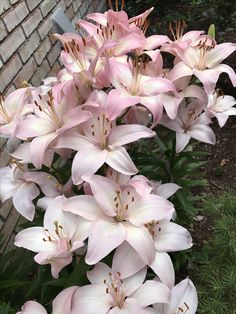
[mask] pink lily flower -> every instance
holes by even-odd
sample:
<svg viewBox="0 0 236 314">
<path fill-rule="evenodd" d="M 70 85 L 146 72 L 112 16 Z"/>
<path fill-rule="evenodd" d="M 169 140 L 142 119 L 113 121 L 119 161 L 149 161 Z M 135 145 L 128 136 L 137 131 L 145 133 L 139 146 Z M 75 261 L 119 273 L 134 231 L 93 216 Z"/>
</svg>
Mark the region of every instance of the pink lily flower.
<svg viewBox="0 0 236 314">
<path fill-rule="evenodd" d="M 165 78 L 161 77 L 150 77 L 145 74 L 145 63 L 139 62 L 136 65 L 135 61 L 133 62 L 119 62 L 113 59 L 109 59 L 110 78 L 111 82 L 115 89 L 113 93 L 117 95 L 117 97 L 121 95 L 125 96 L 129 96 L 133 97 L 138 98 L 138 102 L 148 109 L 152 113 L 153 117 L 153 125 L 156 125 L 162 115 L 163 109 L 162 105 L 159 105 L 160 101 L 160 94 L 168 92 L 172 92 L 176 94 L 176 90 L 174 84 L 169 80 Z M 124 102 L 120 106 L 114 105 L 109 107 L 108 116 L 111 120 L 114 117 L 112 116 L 121 114 L 124 109 L 128 108 L 130 104 Z"/>
<path fill-rule="evenodd" d="M 47 312 L 45 308 L 39 303 L 35 301 L 28 301 L 22 306 L 21 310 L 23 311 L 19 311 L 15 314 L 47 314 Z"/>
<path fill-rule="evenodd" d="M 236 115 L 236 108 L 232 106 L 236 105 L 236 101 L 234 97 L 226 95 L 222 95 L 219 90 L 215 90 L 213 94 L 209 95 L 208 96 L 208 103 L 205 109 L 206 113 L 208 114 L 210 118 L 215 117 L 217 118 L 220 127 L 223 127 L 231 115 Z"/>
<path fill-rule="evenodd" d="M 62 190 L 62 186 L 55 177 L 44 172 L 39 172 L 29 171 L 26 165 L 23 165 L 22 163 L 15 160 L 14 161 L 10 160 L 11 163 L 10 166 L 6 167 L 0 169 L 0 178 L 1 182 L 0 187 L 0 198 L 3 203 L 8 199 L 12 198 L 14 207 L 22 216 L 31 221 L 33 220 L 35 213 L 35 207 L 33 201 L 40 193 L 40 189 L 47 197 L 51 199 L 61 194 Z M 40 188 L 37 187 L 37 184 Z"/>
<path fill-rule="evenodd" d="M 32 112 L 32 109 L 30 105 L 26 105 L 26 100 L 27 88 L 22 88 L 12 92 L 10 95 L 9 94 L 5 100 L 1 95 L 0 98 L 0 131 L 4 136 L 9 137 L 15 137 L 17 128 L 20 122 L 28 113 Z"/>
<path fill-rule="evenodd" d="M 185 100 L 180 104 L 177 115 L 176 119 L 172 120 L 165 115 L 159 123 L 176 132 L 176 152 L 178 153 L 182 151 L 186 146 L 190 140 L 190 137 L 200 141 L 214 145 L 216 140 L 215 135 L 211 128 L 207 125 L 212 121 L 205 115 L 207 114 L 202 114 L 203 108 L 204 110 L 205 105 L 195 99 L 191 103 L 187 104 Z"/>
<path fill-rule="evenodd" d="M 31 154 L 31 158 L 33 163 L 36 168 L 41 168 L 44 160 L 44 156 L 47 150 L 54 140 L 63 133 L 68 130 L 78 125 L 87 120 L 91 117 L 91 113 L 86 111 L 81 110 L 81 108 L 77 107 L 73 107 L 69 105 L 70 104 L 64 100 L 59 104 L 55 106 L 52 95 L 50 94 L 43 97 L 38 96 L 38 98 L 35 102 L 34 110 L 34 114 L 28 115 L 26 119 L 20 124 L 17 133 L 17 137 L 22 139 L 29 138 L 33 138 L 30 146 Z"/>
<path fill-rule="evenodd" d="M 116 314 L 120 313 L 135 314 L 139 314 L 143 313 L 143 309 L 156 302 L 165 303 L 169 303 L 169 289 L 164 285 L 156 281 L 149 280 L 143 283 L 146 275 L 146 268 L 143 269 L 133 275 L 128 277 L 124 277 L 122 270 L 117 272 L 103 263 L 98 263 L 93 270 L 88 272 L 87 274 L 91 284 L 81 287 L 76 293 L 74 306 L 71 314 L 79 313 L 84 314 L 94 313 L 101 314 Z M 125 269 L 124 265 L 121 269 Z"/>
<path fill-rule="evenodd" d="M 195 287 L 192 282 L 189 278 L 186 278 L 176 285 L 171 289 L 171 293 L 170 300 L 168 304 L 154 304 L 153 309 L 147 312 L 143 312 L 146 314 L 150 313 L 151 314 L 170 314 L 174 313 L 178 314 L 182 313 L 191 314 L 195 314 L 197 309 L 198 301 L 197 292 Z"/>
<path fill-rule="evenodd" d="M 74 133 L 69 132 L 58 139 L 56 146 L 58 148 L 70 148 L 78 151 L 74 158 L 72 166 L 72 177 L 74 184 L 78 185 L 83 182 L 82 176 L 93 174 L 106 162 L 109 166 L 118 171 L 125 174 L 133 174 L 137 172 L 137 170 L 131 159 L 123 145 L 133 142 L 141 138 L 146 138 L 153 137 L 155 133 L 146 127 L 139 125 L 122 125 L 116 126 L 114 120 L 109 119 L 106 112 L 115 103 L 119 103 L 123 102 L 131 104 L 137 100 L 135 99 L 121 96 L 116 99 L 111 91 L 108 95 L 104 92 L 101 91 L 92 93 L 87 105 L 91 102 L 97 106 L 89 109 L 93 112 L 93 116 L 89 121 L 82 124 L 81 128 L 84 134 Z"/>
<path fill-rule="evenodd" d="M 83 241 L 87 238 L 88 232 L 83 220 L 70 213 L 63 211 L 63 204 L 66 198 L 62 196 L 58 196 L 50 204 L 46 211 L 44 218 L 44 227 L 33 227 L 22 230 L 16 236 L 14 244 L 19 247 L 23 247 L 34 252 L 38 253 L 34 258 L 37 263 L 42 265 L 51 264 L 51 273 L 54 278 L 58 278 L 60 270 L 72 262 L 72 258 L 73 252 L 84 245 Z"/>
<path fill-rule="evenodd" d="M 86 263 L 90 264 L 95 264 L 117 247 L 126 241 L 137 251 L 146 264 L 150 264 L 154 259 L 155 252 L 153 239 L 147 228 L 143 226 L 153 220 L 157 220 L 170 219 L 174 211 L 173 205 L 165 199 L 155 195 L 140 196 L 132 186 L 128 186 L 123 189 L 111 179 L 96 175 L 93 176 L 84 178 L 84 180 L 90 184 L 93 196 L 88 195 L 71 197 L 66 201 L 64 209 L 80 216 L 92 222 L 88 242 L 88 248 L 86 258 Z"/>
<path fill-rule="evenodd" d="M 224 72 L 228 74 L 231 81 L 234 87 L 236 86 L 236 74 L 232 68 L 225 64 L 221 64 L 221 62 L 236 50 L 236 44 L 232 43 L 223 43 L 218 45 L 212 40 L 210 45 L 208 38 L 204 39 L 206 40 L 201 40 L 197 46 L 193 47 L 189 47 L 184 50 L 176 50 L 178 56 L 182 61 L 177 63 L 174 68 L 170 72 L 170 77 L 173 81 L 184 76 L 195 75 L 203 84 L 205 91 L 209 94 L 213 93 L 215 86 L 220 74 Z"/>
</svg>

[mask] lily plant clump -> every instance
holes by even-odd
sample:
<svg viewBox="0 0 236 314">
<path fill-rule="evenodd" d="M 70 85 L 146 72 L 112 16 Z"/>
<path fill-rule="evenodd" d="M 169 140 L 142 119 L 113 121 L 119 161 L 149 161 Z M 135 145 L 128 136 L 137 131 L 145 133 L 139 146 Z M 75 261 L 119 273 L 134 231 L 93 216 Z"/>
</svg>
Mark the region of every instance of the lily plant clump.
<svg viewBox="0 0 236 314">
<path fill-rule="evenodd" d="M 162 185 L 140 175 L 128 152 L 130 144 L 140 139 L 155 137 L 158 125 L 163 125 L 176 132 L 176 153 L 183 151 L 191 138 L 215 145 L 215 135 L 209 124 L 215 116 L 221 128 L 226 122 L 229 115 L 236 115 L 235 100 L 232 96 L 224 96 L 215 86 L 222 71 L 228 74 L 232 84 L 236 87 L 236 75 L 232 68 L 221 62 L 236 49 L 236 43 L 217 44 L 214 38 L 202 31 L 191 31 L 183 34 L 183 24 L 177 23 L 176 32 L 171 28 L 174 39 L 161 35 L 146 36 L 148 16 L 154 8 L 132 18 L 128 17 L 122 6 L 120 11 L 116 0 L 116 9 L 111 8 L 103 14 L 97 13 L 88 14 L 86 20 L 78 20 L 79 34 L 55 35 L 62 43 L 61 61 L 65 67 L 56 76 L 45 79 L 44 84 L 38 87 L 28 86 L 15 91 L 0 100 L 0 132 L 8 139 L 7 146 L 10 157 L 9 165 L 0 170 L 0 196 L 2 201 L 12 198 L 15 209 L 30 222 L 34 220 L 36 202 L 38 210 L 44 211 L 43 225 L 26 228 L 16 235 L 15 245 L 35 252 L 34 261 L 41 265 L 50 264 L 52 277 L 58 278 L 62 269 L 72 263 L 73 259 L 83 259 L 91 267 L 87 274 L 87 285 L 73 286 L 62 291 L 52 302 L 52 313 L 73 314 L 174 314 L 195 314 L 197 307 L 197 293 L 192 281 L 188 278 L 176 284 L 173 264 L 168 253 L 187 249 L 192 246 L 191 235 L 185 228 L 175 223 L 176 214 L 174 205 L 167 199 L 181 187 L 172 182 Z M 27 301 L 19 313 L 47 313 L 44 307 L 36 301 Z M 172 68 L 164 68 L 162 51 L 175 57 Z M 63 181 L 57 173 L 66 166 L 71 171 Z M 113 261 L 108 265 L 104 260 L 109 254 Z M 147 279 L 147 273 L 156 274 Z"/>
</svg>

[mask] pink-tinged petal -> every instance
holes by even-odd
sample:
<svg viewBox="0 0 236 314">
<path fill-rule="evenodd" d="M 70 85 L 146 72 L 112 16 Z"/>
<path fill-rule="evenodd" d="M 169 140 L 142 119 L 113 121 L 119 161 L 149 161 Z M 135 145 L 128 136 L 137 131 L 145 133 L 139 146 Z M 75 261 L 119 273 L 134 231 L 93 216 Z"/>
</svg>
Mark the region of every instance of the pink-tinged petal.
<svg viewBox="0 0 236 314">
<path fill-rule="evenodd" d="M 140 97 L 140 103 L 143 105 L 152 113 L 153 119 L 152 127 L 156 125 L 160 120 L 162 117 L 163 112 L 163 108 L 162 99 L 161 101 L 160 95 L 156 96 L 150 96 Z M 162 98 L 162 95 L 161 96 Z"/>
<path fill-rule="evenodd" d="M 215 116 L 217 119 L 220 127 L 222 128 L 225 124 L 227 121 L 229 117 L 227 114 L 221 113 L 216 113 Z M 236 116 L 236 112 L 235 110 L 235 114 Z"/>
<path fill-rule="evenodd" d="M 41 265 L 45 265 L 49 263 L 51 264 L 51 273 L 53 278 L 57 279 L 59 276 L 60 271 L 66 266 L 70 264 L 72 261 L 72 255 L 70 254 L 62 254 L 62 256 L 61 257 L 58 253 L 55 257 L 55 253 L 53 254 L 46 252 L 41 252 L 34 256 L 34 258 L 35 262 Z"/>
<path fill-rule="evenodd" d="M 152 50 L 158 47 L 163 45 L 164 43 L 169 42 L 170 42 L 170 38 L 169 40 L 168 36 L 162 35 L 153 35 L 148 37 L 147 36 L 145 46 L 145 50 Z"/>
<path fill-rule="evenodd" d="M 136 299 L 142 307 L 146 307 L 153 304 L 158 303 L 168 303 L 170 298 L 170 290 L 168 287 L 161 283 L 153 280 L 148 280 L 131 296 Z"/>
<path fill-rule="evenodd" d="M 207 95 L 205 91 L 204 91 L 202 87 L 193 85 L 189 85 L 191 86 L 187 86 L 183 91 L 183 93 L 184 97 L 188 97 L 193 98 L 191 97 L 197 98 L 203 102 L 204 104 L 207 103 Z"/>
<path fill-rule="evenodd" d="M 142 226 L 147 223 L 153 220 L 158 220 L 159 221 L 165 219 L 169 219 L 172 217 L 174 210 L 173 204 L 171 203 L 167 200 L 162 197 L 156 195 L 150 194 L 147 195 L 143 197 L 136 194 L 134 202 L 134 206 L 129 212 L 129 221 L 133 224 L 137 226 Z"/>
<path fill-rule="evenodd" d="M 152 264 L 148 266 L 155 272 L 155 273 L 164 284 L 170 288 L 170 289 L 174 287 L 175 279 L 175 274 L 174 269 L 170 256 L 166 253 L 162 253 L 156 252 L 156 255 L 154 260 Z"/>
<path fill-rule="evenodd" d="M 236 50 L 236 44 L 234 43 L 221 43 L 223 44 L 216 45 L 213 49 L 209 51 L 206 57 L 206 62 L 208 66 L 208 67 L 213 68 L 220 64 L 221 62 Z"/>
<path fill-rule="evenodd" d="M 191 248 L 192 244 L 192 239 L 190 234 L 187 229 L 177 224 L 170 222 L 161 225 L 160 228 L 161 229 L 158 233 L 157 237 L 155 241 L 155 245 L 156 249 L 160 252 L 171 252 L 183 250 Z"/>
<path fill-rule="evenodd" d="M 105 14 L 101 13 L 89 13 L 91 14 L 87 14 L 86 18 L 89 19 L 93 20 L 94 21 L 99 24 L 104 25 L 102 26 L 107 26 L 107 16 Z"/>
<path fill-rule="evenodd" d="M 7 166 L 9 167 L 4 167 L 0 169 L 0 183 L 1 181 L 0 188 L 0 198 L 2 202 L 3 202 L 12 197 L 17 189 L 18 189 L 19 185 L 14 178 L 14 171 L 11 167 Z"/>
<path fill-rule="evenodd" d="M 155 249 L 154 242 L 148 230 L 144 227 L 136 227 L 130 224 L 127 224 L 127 236 L 126 241 L 136 250 L 139 255 L 147 265 L 151 264 L 153 261 L 155 257 Z"/>
<path fill-rule="evenodd" d="M 72 308 L 70 314 L 79 314 L 77 313 L 84 314 L 107 314 L 110 307 L 111 300 L 110 296 L 106 292 L 106 288 L 104 284 L 102 285 L 97 284 L 93 285 L 86 285 L 79 288 L 74 295 L 72 306 Z"/>
<path fill-rule="evenodd" d="M 58 190 L 59 182 L 56 178 L 52 176 L 47 173 L 41 172 L 31 172 L 33 171 L 24 173 L 24 178 L 29 182 L 33 182 L 39 185 L 43 193 L 47 196 L 51 197 L 55 197 L 59 194 Z"/>
<path fill-rule="evenodd" d="M 31 143 L 27 142 L 19 145 L 16 149 L 11 155 L 13 157 L 22 161 L 22 163 L 31 163 L 30 147 Z"/>
<path fill-rule="evenodd" d="M 73 286 L 66 289 L 65 289 L 57 295 L 57 297 L 53 300 L 52 305 L 53 311 L 52 309 L 52 314 L 70 314 L 73 300 L 72 302 L 75 292 L 80 288 L 77 286 Z"/>
<path fill-rule="evenodd" d="M 216 67 L 213 69 L 199 70 L 195 69 L 193 70 L 193 74 L 201 81 L 207 94 L 209 94 L 213 93 L 217 81 L 221 72 L 224 72 L 220 70 L 218 72 Z"/>
<path fill-rule="evenodd" d="M 80 27 L 85 30 L 88 34 L 94 36 L 92 35 L 96 34 L 98 28 L 97 27 L 97 26 L 92 23 L 88 22 L 89 21 L 81 20 L 81 19 L 77 21 L 79 22 L 77 22 Z"/>
<path fill-rule="evenodd" d="M 117 307 L 116 307 L 112 309 L 107 313 L 111 314 L 143 314 L 143 310 L 139 304 L 138 304 L 137 300 L 131 298 L 127 298 L 125 301 L 123 308 L 121 309 Z"/>
<path fill-rule="evenodd" d="M 136 192 L 142 196 L 145 196 L 146 194 L 150 194 L 153 188 L 152 187 L 150 184 L 149 180 L 145 177 L 141 175 L 137 175 L 133 177 L 132 177 L 129 183 L 129 185 L 131 185 L 135 188 Z"/>
<path fill-rule="evenodd" d="M 125 36 L 124 36 L 120 39 L 118 44 L 115 50 L 115 55 L 118 56 L 122 56 L 135 49 L 142 48 L 145 44 L 145 40 L 140 36 L 134 33 L 132 33 Z"/>
<path fill-rule="evenodd" d="M 106 220 L 99 220 L 92 224 L 91 231 L 89 237 L 88 244 L 88 248 L 85 260 L 87 264 L 92 265 L 97 263 L 114 249 L 124 242 L 126 235 L 126 230 L 122 223 L 117 223 L 112 219 Z"/>
<path fill-rule="evenodd" d="M 187 278 L 188 279 L 186 279 L 182 281 L 173 288 L 171 292 L 171 299 L 167 309 L 167 313 L 177 312 L 180 307 L 184 310 L 188 310 L 187 312 L 190 314 L 195 314 L 197 309 L 198 301 L 198 299 L 196 289 L 191 280 Z"/>
<path fill-rule="evenodd" d="M 173 119 L 177 118 L 176 117 L 179 105 L 183 99 L 183 96 L 180 94 L 178 99 L 175 95 L 167 94 L 162 94 L 161 97 L 161 101 L 169 118 Z"/>
<path fill-rule="evenodd" d="M 183 62 L 178 62 L 174 67 L 169 73 L 168 77 L 173 81 L 174 81 L 180 78 L 188 76 L 192 76 L 193 72 L 194 71 Z"/>
<path fill-rule="evenodd" d="M 189 142 L 191 137 L 190 136 L 189 134 L 183 133 L 176 133 L 176 152 L 179 153 L 184 150 L 184 149 Z"/>
<path fill-rule="evenodd" d="M 93 116 L 92 115 L 90 112 L 82 110 L 78 107 L 75 107 L 67 113 L 61 118 L 63 118 L 64 126 L 63 126 L 58 130 L 58 134 L 61 134 L 70 128 L 72 128 L 86 121 Z"/>
<path fill-rule="evenodd" d="M 32 161 L 32 162 L 36 168 L 40 169 L 41 168 L 43 163 L 44 163 L 44 156 L 47 149 L 49 145 L 56 137 L 57 136 L 56 133 L 51 133 L 47 134 L 34 138 L 31 143 L 30 150 Z"/>
<path fill-rule="evenodd" d="M 108 94 L 107 100 L 106 111 L 106 115 L 109 119 L 111 121 L 117 118 L 123 111 L 125 109 L 138 103 L 139 103 L 139 97 L 132 96 L 127 94 L 123 94 L 121 91 L 114 89 Z"/>
<path fill-rule="evenodd" d="M 22 216 L 31 221 L 33 220 L 35 212 L 35 207 L 32 201 L 33 200 L 40 194 L 39 190 L 36 186 L 36 185 L 32 183 L 33 184 L 24 183 L 17 189 L 13 196 L 13 204 L 15 208 Z"/>
<path fill-rule="evenodd" d="M 156 191 L 157 195 L 158 195 L 166 199 L 167 199 L 177 192 L 177 190 L 181 189 L 182 188 L 178 185 L 174 183 L 165 183 L 167 184 L 162 184 L 159 186 L 158 186 Z"/>
<path fill-rule="evenodd" d="M 214 68 L 219 74 L 223 73 L 223 72 L 228 74 L 231 81 L 234 87 L 236 87 L 236 74 L 233 69 L 229 66 L 225 64 L 221 64 Z"/>
<path fill-rule="evenodd" d="M 200 53 L 200 49 L 197 47 L 192 47 L 190 46 L 186 49 L 178 49 L 178 44 L 174 43 L 172 46 L 177 48 L 175 51 L 180 59 L 188 66 L 192 68 L 193 68 L 199 63 Z"/>
<path fill-rule="evenodd" d="M 176 90 L 175 86 L 172 81 L 168 80 L 169 79 L 162 78 L 156 77 L 158 78 L 154 78 L 142 77 L 144 78 L 140 84 L 139 93 L 139 95 L 146 96 L 152 96 L 157 94 L 171 91 L 175 93 L 176 94 L 177 93 Z"/>
<path fill-rule="evenodd" d="M 64 196 L 60 195 L 55 198 L 49 205 L 44 216 L 44 227 L 50 231 L 50 233 L 56 237 L 58 237 L 58 235 L 56 231 L 55 230 L 55 221 L 57 222 L 58 226 L 62 226 L 61 233 L 63 236 L 63 238 L 71 239 L 77 227 L 77 217 L 73 214 L 72 213 L 63 211 L 63 208 L 65 200 L 66 200 Z"/>
<path fill-rule="evenodd" d="M 214 133 L 212 129 L 207 125 L 201 124 L 197 124 L 197 123 L 192 126 L 190 131 L 188 131 L 188 133 L 191 137 L 200 141 L 214 145 L 216 141 L 216 138 Z"/>
<path fill-rule="evenodd" d="M 66 200 L 63 206 L 63 210 L 67 211 L 80 216 L 90 221 L 94 221 L 99 218 L 103 217 L 103 213 L 94 197 L 89 195 L 79 195 L 77 196 L 71 197 Z"/>
<path fill-rule="evenodd" d="M 92 222 L 89 221 L 81 217 L 78 217 L 77 220 L 77 227 L 74 234 L 73 233 L 72 241 L 75 241 L 72 246 L 71 251 L 73 251 L 76 249 L 74 248 L 76 245 L 80 245 L 80 247 L 84 245 L 83 241 L 88 238 L 91 227 Z"/>
<path fill-rule="evenodd" d="M 22 247 L 26 249 L 30 250 L 34 252 L 40 252 L 43 250 L 50 252 L 48 251 L 53 251 L 56 247 L 55 243 L 51 241 L 45 241 L 42 239 L 46 238 L 46 234 L 44 228 L 42 227 L 30 227 L 32 228 L 28 228 L 21 231 L 16 235 L 14 244 L 18 247 Z"/>
<path fill-rule="evenodd" d="M 110 79 L 113 86 L 119 90 L 125 90 L 128 88 L 127 87 L 131 86 L 133 78 L 132 75 L 131 70 L 128 63 L 123 63 L 119 62 L 114 59 L 109 59 L 109 61 Z M 117 102 L 116 105 L 118 104 Z"/>
<path fill-rule="evenodd" d="M 104 150 L 103 150 L 95 145 L 91 146 L 87 149 L 86 148 L 82 149 L 75 155 L 72 166 L 72 178 L 73 182 L 77 185 L 83 182 L 82 178 L 80 177 L 84 176 L 88 176 L 94 174 L 105 162 L 107 158 L 108 153 L 107 150 Z"/>
<path fill-rule="evenodd" d="M 121 147 L 117 148 L 108 152 L 106 163 L 115 170 L 122 173 L 122 174 L 131 175 L 136 174 L 138 171 L 132 160 L 124 147 Z"/>
<path fill-rule="evenodd" d="M 117 248 L 113 257 L 112 264 L 112 269 L 114 273 L 119 272 L 121 275 L 121 279 L 131 276 L 139 271 L 146 266 L 146 265 L 135 250 L 134 250 L 126 241 Z"/>
<path fill-rule="evenodd" d="M 15 313 L 18 314 L 47 314 L 47 312 L 43 306 L 37 302 L 35 301 L 27 301 L 22 307 L 21 309 L 22 311 Z"/>
<path fill-rule="evenodd" d="M 44 209 L 42 210 L 46 210 L 50 203 L 54 198 L 49 197 L 45 196 L 45 197 L 39 199 L 37 203 L 37 205 L 38 207 Z"/>
<path fill-rule="evenodd" d="M 176 132 L 181 132 L 182 134 L 183 130 L 182 128 L 181 125 L 182 127 L 182 122 L 178 116 L 173 120 L 171 120 L 166 114 L 165 117 L 164 115 L 159 123 L 162 125 L 163 125 L 171 130 L 175 131 Z"/>
<path fill-rule="evenodd" d="M 147 268 L 146 267 L 141 270 L 133 275 L 127 278 L 123 279 L 123 283 L 125 288 L 126 294 L 128 296 L 129 296 L 133 293 L 139 288 L 140 288 L 146 277 L 147 272 Z"/>
<path fill-rule="evenodd" d="M 100 262 L 96 264 L 92 270 L 87 272 L 87 277 L 92 284 L 104 284 L 104 279 L 108 283 L 112 282 L 111 281 L 111 276 L 108 274 L 111 273 L 111 268 L 104 263 L 102 262 Z"/>
<path fill-rule="evenodd" d="M 93 145 L 86 137 L 81 135 L 76 131 L 71 131 L 71 130 L 63 134 L 58 138 L 56 140 L 53 147 L 56 148 L 69 148 L 78 151 L 81 149 L 84 149 L 93 147 Z"/>
<path fill-rule="evenodd" d="M 51 121 L 53 120 L 34 117 L 29 117 L 22 121 L 18 129 L 17 130 L 17 137 L 22 139 L 34 137 L 39 136 L 50 133 L 54 131 L 58 128 L 56 124 Z"/>
<path fill-rule="evenodd" d="M 111 217 L 116 216 L 115 207 L 116 203 L 113 199 L 117 197 L 117 191 L 121 192 L 120 188 L 115 182 L 110 179 L 109 178 L 97 175 L 93 175 L 95 176 L 87 177 L 83 177 L 85 181 L 89 183 L 93 194 L 97 202 L 98 203 L 105 214 Z"/>
<path fill-rule="evenodd" d="M 133 124 L 134 125 L 122 125 L 115 127 L 109 137 L 109 147 L 112 149 L 138 140 L 141 138 L 149 138 L 155 136 L 156 134 L 155 132 L 146 127 L 141 125 L 137 125 Z"/>
</svg>

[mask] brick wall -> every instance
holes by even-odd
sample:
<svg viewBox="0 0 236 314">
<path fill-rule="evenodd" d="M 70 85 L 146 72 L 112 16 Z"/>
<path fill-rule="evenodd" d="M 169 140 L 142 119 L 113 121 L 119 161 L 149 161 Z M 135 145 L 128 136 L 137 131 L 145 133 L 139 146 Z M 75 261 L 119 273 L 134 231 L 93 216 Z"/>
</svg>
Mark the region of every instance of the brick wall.
<svg viewBox="0 0 236 314">
<path fill-rule="evenodd" d="M 56 73 L 59 67 L 58 59 L 60 52 L 60 44 L 50 35 L 54 32 L 51 19 L 51 15 L 58 7 L 62 8 L 67 16 L 74 24 L 76 20 L 84 16 L 89 12 L 100 11 L 105 8 L 106 0 L 0 0 L 0 92 L 5 95 L 20 87 L 24 79 L 36 86 L 40 85 L 42 79 L 49 75 Z M 11 201 L 6 201 L 0 209 L 0 233 L 3 237 L 4 243 L 0 249 L 0 253 L 10 247 L 14 240 L 14 234 L 17 229 L 17 225 L 21 219 L 19 214 L 12 207 Z M 0 167 L 6 166 L 7 161 L 3 152 L 5 140 L 0 137 Z"/>
</svg>

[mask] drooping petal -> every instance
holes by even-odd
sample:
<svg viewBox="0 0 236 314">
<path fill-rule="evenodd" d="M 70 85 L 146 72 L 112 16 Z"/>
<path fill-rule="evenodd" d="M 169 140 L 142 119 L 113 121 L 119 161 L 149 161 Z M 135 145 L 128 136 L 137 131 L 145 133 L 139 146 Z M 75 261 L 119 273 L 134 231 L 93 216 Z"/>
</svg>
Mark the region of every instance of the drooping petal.
<svg viewBox="0 0 236 314">
<path fill-rule="evenodd" d="M 174 183 L 165 183 L 167 184 L 162 184 L 158 186 L 156 191 L 157 195 L 158 195 L 166 199 L 167 199 L 172 196 L 172 195 L 176 193 L 177 189 L 178 190 L 182 188 L 178 185 Z"/>
<path fill-rule="evenodd" d="M 39 190 L 34 183 L 23 183 L 16 191 L 13 195 L 13 204 L 17 211 L 23 216 L 27 219 L 31 221 L 33 220 L 35 212 L 35 207 L 32 201 L 33 200 L 40 194 Z"/>
<path fill-rule="evenodd" d="M 153 261 L 155 257 L 155 249 L 154 242 L 150 234 L 146 228 L 144 227 L 136 227 L 130 224 L 127 224 L 127 236 L 126 241 L 136 250 L 139 255 L 147 265 L 150 265 Z"/>
<path fill-rule="evenodd" d="M 161 283 L 153 280 L 148 280 L 135 292 L 133 293 L 132 297 L 136 299 L 142 307 L 144 307 L 157 303 L 168 303 L 170 298 L 170 290 L 168 287 Z"/>
<path fill-rule="evenodd" d="M 190 136 L 189 134 L 185 133 L 176 133 L 176 152 L 179 153 L 184 149 L 189 142 L 191 137 Z"/>
<path fill-rule="evenodd" d="M 52 314 L 70 314 L 73 300 L 72 302 L 75 292 L 80 288 L 77 286 L 74 286 L 70 287 L 61 291 L 53 301 L 52 304 Z"/>
<path fill-rule="evenodd" d="M 18 314 L 47 314 L 47 312 L 43 306 L 37 302 L 35 301 L 28 301 L 21 307 L 22 311 L 15 313 Z"/>
<path fill-rule="evenodd" d="M 113 219 L 99 220 L 93 223 L 91 229 L 88 242 L 88 248 L 85 260 L 87 264 L 91 265 L 95 264 L 117 247 L 125 240 L 126 236 L 126 230 L 122 223 L 115 223 Z"/>
<path fill-rule="evenodd" d="M 88 177 L 84 177 L 84 180 L 89 183 L 92 190 L 93 195 L 100 207 L 104 212 L 108 216 L 112 217 L 116 215 L 115 209 L 115 205 L 114 198 L 118 197 L 117 196 L 117 191 L 121 192 L 120 187 L 112 180 L 106 177 L 105 177 L 98 175 L 93 175 L 95 176 Z"/>
<path fill-rule="evenodd" d="M 113 257 L 112 264 L 112 268 L 113 272 L 119 272 L 121 275 L 121 279 L 131 276 L 146 266 L 144 262 L 138 254 L 133 248 L 130 244 L 125 241 L 123 244 L 122 244 L 117 248 Z"/>
<path fill-rule="evenodd" d="M 16 235 L 14 244 L 19 247 L 23 247 L 34 252 L 40 252 L 43 250 L 48 251 L 52 251 L 55 249 L 55 245 L 56 244 L 51 241 L 43 241 L 45 240 L 42 240 L 46 238 L 46 234 L 43 227 L 30 227 L 32 228 L 28 228 L 21 231 Z"/>
<path fill-rule="evenodd" d="M 133 142 L 138 140 L 141 138 L 148 138 L 152 137 L 156 135 L 157 134 L 145 126 L 132 124 L 133 125 L 122 125 L 115 127 L 109 137 L 109 147 L 113 149 L 114 148 Z"/>
<path fill-rule="evenodd" d="M 75 155 L 72 166 L 72 178 L 73 182 L 77 185 L 83 182 L 82 176 L 86 176 L 94 174 L 105 162 L 108 154 L 107 150 L 103 150 L 95 145 L 91 146 L 87 149 L 82 149 Z"/>
<path fill-rule="evenodd" d="M 188 133 L 191 137 L 203 142 L 208 143 L 214 145 L 216 141 L 216 139 L 215 135 L 213 131 L 208 125 L 200 124 L 194 124 L 191 128 Z"/>
<path fill-rule="evenodd" d="M 167 253 L 164 253 L 156 252 L 155 258 L 152 264 L 148 266 L 150 266 L 150 267 L 164 284 L 170 288 L 170 289 L 174 287 L 175 279 L 175 274 L 173 265 L 171 259 Z"/>
<path fill-rule="evenodd" d="M 215 46 L 214 49 L 210 50 L 207 55 L 206 57 L 206 61 L 207 65 L 209 68 L 213 68 L 220 64 L 220 63 L 232 53 L 236 50 L 236 44 L 234 43 L 223 43 Z"/>
<path fill-rule="evenodd" d="M 132 160 L 124 147 L 120 147 L 118 148 L 117 148 L 108 152 L 106 163 L 115 170 L 122 173 L 122 174 L 131 175 L 132 175 L 138 172 L 138 171 Z"/>
<path fill-rule="evenodd" d="M 63 206 L 63 210 L 67 211 L 80 216 L 90 221 L 94 221 L 98 218 L 99 218 L 103 217 L 103 213 L 94 197 L 89 195 L 79 195 L 77 196 L 71 197 L 66 200 Z"/>
</svg>

